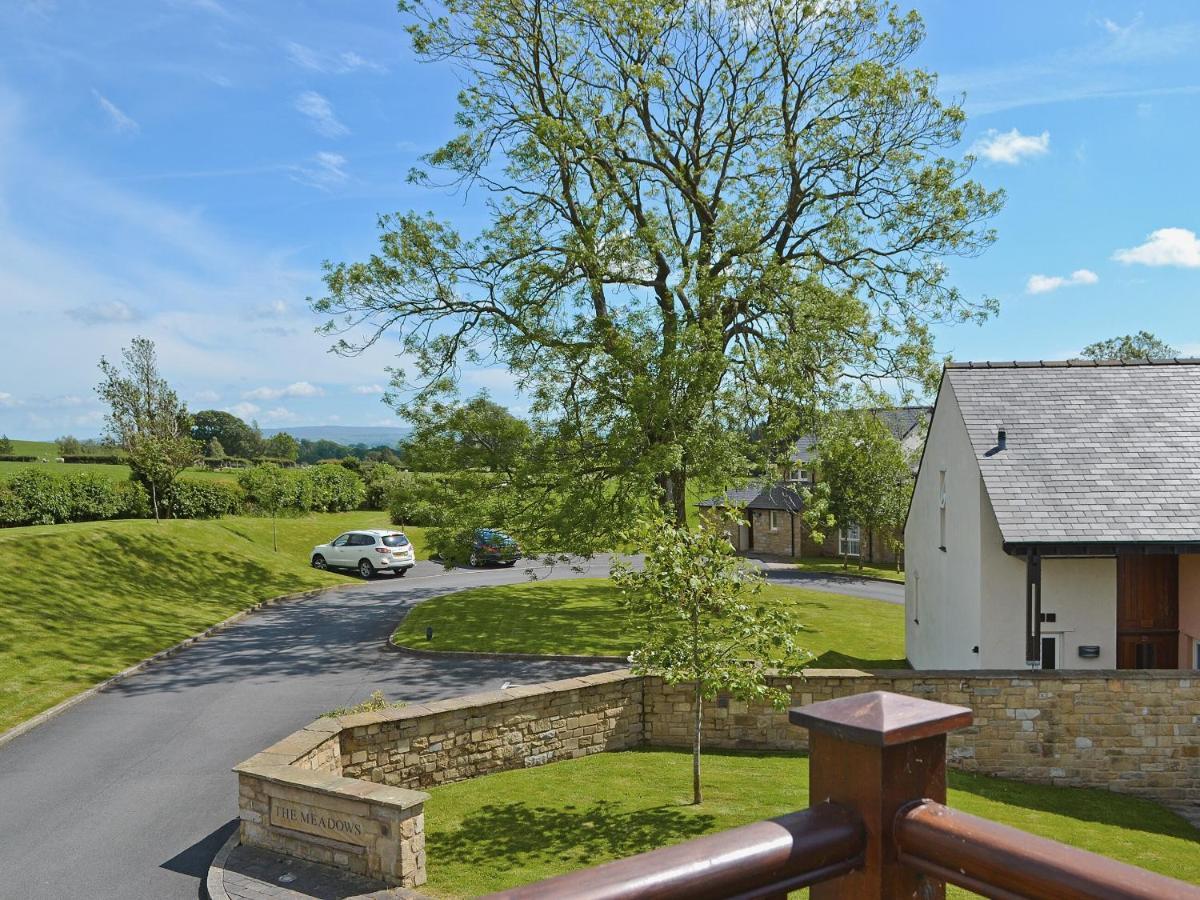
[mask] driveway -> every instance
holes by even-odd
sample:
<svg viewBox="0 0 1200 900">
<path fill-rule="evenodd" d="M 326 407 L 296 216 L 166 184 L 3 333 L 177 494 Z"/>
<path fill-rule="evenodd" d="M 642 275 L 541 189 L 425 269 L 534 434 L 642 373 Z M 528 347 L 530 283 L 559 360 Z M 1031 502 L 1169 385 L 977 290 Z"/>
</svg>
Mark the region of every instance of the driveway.
<svg viewBox="0 0 1200 900">
<path fill-rule="evenodd" d="M 379 688 L 390 698 L 419 701 L 499 688 L 503 682 L 532 683 L 612 668 L 611 664 L 521 661 L 426 660 L 383 650 L 385 640 L 407 608 L 434 595 L 476 585 L 523 581 L 522 568 L 444 573 L 438 565 L 421 564 L 404 579 L 385 579 L 262 610 L 224 631 L 78 705 L 0 748 L 0 897 L 4 900 L 104 900 L 195 900 L 202 895 L 201 880 L 214 853 L 234 829 L 237 784 L 231 767 L 334 707 L 357 703 Z M 607 564 L 599 562 L 590 574 L 607 574 Z M 577 577 L 564 567 L 550 577 Z"/>
<path fill-rule="evenodd" d="M 904 601 L 904 584 L 857 576 L 852 574 L 842 575 L 800 571 L 791 563 L 754 559 L 771 583 L 825 592 L 841 594 L 903 605 Z"/>
<path fill-rule="evenodd" d="M 348 579 L 347 588 L 267 609 L 84 702 L 0 748 L 0 900 L 87 898 L 91 900 L 194 900 L 202 895 L 201 880 L 213 855 L 236 825 L 236 782 L 231 767 L 332 708 L 357 703 L 378 688 L 391 698 L 421 701 L 499 688 L 504 681 L 529 684 L 611 668 L 611 664 L 574 662 L 423 659 L 383 650 L 386 639 L 407 608 L 432 596 L 472 586 L 524 581 L 523 568 L 445 572 L 438 564 L 420 563 L 405 579 L 383 578 L 365 585 Z M 901 586 L 767 569 L 769 577 L 799 586 L 902 602 Z M 579 574 L 564 566 L 541 575 L 556 578 L 607 576 L 608 559 L 599 559 Z"/>
</svg>

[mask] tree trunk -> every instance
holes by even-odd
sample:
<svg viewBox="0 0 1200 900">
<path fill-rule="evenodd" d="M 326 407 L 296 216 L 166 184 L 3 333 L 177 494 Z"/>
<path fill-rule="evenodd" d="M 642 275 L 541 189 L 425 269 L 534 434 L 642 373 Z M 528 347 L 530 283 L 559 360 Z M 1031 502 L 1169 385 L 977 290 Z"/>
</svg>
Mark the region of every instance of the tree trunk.
<svg viewBox="0 0 1200 900">
<path fill-rule="evenodd" d="M 699 805 L 702 801 L 701 774 L 701 741 L 702 719 L 702 683 L 697 680 L 695 690 L 695 726 L 693 744 L 693 805 Z"/>
<path fill-rule="evenodd" d="M 152 506 L 153 506 L 156 525 L 160 522 L 159 508 L 157 496 L 156 484 L 151 480 Z"/>
<path fill-rule="evenodd" d="M 662 494 L 660 501 L 664 515 L 677 526 L 684 527 L 687 523 L 687 476 L 685 471 L 677 470 L 658 476 L 657 481 Z"/>
<path fill-rule="evenodd" d="M 277 530 L 277 513 L 273 512 L 272 519 L 273 546 L 274 552 L 278 553 Z"/>
</svg>

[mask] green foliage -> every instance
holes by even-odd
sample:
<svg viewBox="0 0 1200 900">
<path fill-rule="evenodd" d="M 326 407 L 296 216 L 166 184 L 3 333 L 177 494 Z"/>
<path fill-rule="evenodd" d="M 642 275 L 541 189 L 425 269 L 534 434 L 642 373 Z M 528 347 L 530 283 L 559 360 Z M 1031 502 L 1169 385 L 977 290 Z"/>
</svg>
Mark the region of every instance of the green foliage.
<svg viewBox="0 0 1200 900">
<path fill-rule="evenodd" d="M 394 333 L 415 364 L 417 396 L 399 410 L 417 423 L 468 362 L 506 366 L 530 401 L 531 447 L 491 489 L 509 494 L 504 513 L 539 543 L 603 548 L 652 506 L 677 523 L 686 522 L 688 482 L 700 472 L 719 485 L 739 482 L 786 436 L 806 428 L 815 411 L 839 401 L 847 383 L 926 385 L 935 373 L 930 325 L 985 316 L 995 303 L 966 299 L 949 281 L 948 257 L 977 254 L 994 240 L 986 221 L 1001 208 L 1002 196 L 969 179 L 972 160 L 958 153 L 965 117 L 960 103 L 940 101 L 935 76 L 911 65 L 924 35 L 920 19 L 876 0 L 827 3 L 742 0 L 735 4 L 583 3 L 566 0 L 430 1 L 405 3 L 417 58 L 451 63 L 463 77 L 457 135 L 426 159 L 441 176 L 490 194 L 492 215 L 476 235 L 415 211 L 382 217 L 379 251 L 364 262 L 329 265 L 326 296 L 314 304 L 343 353 Z M 413 385 L 398 372 L 394 392 Z"/>
<path fill-rule="evenodd" d="M 428 474 L 401 471 L 388 480 L 386 500 L 386 506 L 392 523 L 398 526 L 411 525 L 427 526 L 435 524 L 440 486 L 437 477 Z"/>
<path fill-rule="evenodd" d="M 299 444 L 293 436 L 284 432 L 280 432 L 265 440 L 262 446 L 262 456 L 295 461 L 299 454 Z"/>
<path fill-rule="evenodd" d="M 783 609 L 757 598 L 764 585 L 760 574 L 735 555 L 719 524 L 706 516 L 695 529 L 652 521 L 639 529 L 632 542 L 646 553 L 641 571 L 621 562 L 613 566 L 613 579 L 621 587 L 624 605 L 646 636 L 629 657 L 633 672 L 660 676 L 669 684 L 684 682 L 694 685 L 693 781 L 694 803 L 702 801 L 700 770 L 702 703 L 722 690 L 743 699 L 771 702 L 782 709 L 790 695 L 768 681 L 768 666 L 784 674 L 797 673 L 811 656 L 794 641 L 800 627 Z"/>
<path fill-rule="evenodd" d="M 224 459 L 227 455 L 223 446 L 217 437 L 213 436 L 208 441 L 205 447 L 205 459 L 219 460 Z M 195 433 L 195 426 L 193 426 L 193 433 Z"/>
<path fill-rule="evenodd" d="M 1177 358 L 1181 355 L 1178 350 L 1149 332 L 1143 330 L 1135 334 L 1116 337 L 1090 344 L 1081 351 L 1081 357 L 1096 360 L 1108 360 L 1131 359 L 1140 360 Z"/>
<path fill-rule="evenodd" d="M 87 471 L 58 475 L 30 466 L 0 482 L 0 527 L 56 524 L 142 516 L 150 512 L 144 488 L 138 484 L 116 482 Z"/>
<path fill-rule="evenodd" d="M 261 513 L 273 516 L 306 512 L 313 509 L 313 487 L 306 471 L 294 470 L 284 470 L 273 464 L 261 464 L 238 472 L 238 481 L 247 503 Z"/>
<path fill-rule="evenodd" d="M 365 487 L 361 478 L 355 473 L 340 466 L 328 465 L 319 465 L 303 470 L 301 474 L 311 484 L 312 496 L 312 510 L 326 512 L 348 511 L 360 508 L 365 498 Z"/>
<path fill-rule="evenodd" d="M 60 437 L 56 441 L 56 446 L 60 457 L 74 456 L 83 454 L 83 443 L 77 438 L 70 435 Z"/>
<path fill-rule="evenodd" d="M 856 524 L 863 528 L 880 529 L 896 534 L 902 531 L 913 486 L 912 460 L 878 415 L 873 410 L 845 410 L 829 416 L 819 435 L 817 444 L 820 478 L 829 488 L 829 512 L 840 525 Z"/>
<path fill-rule="evenodd" d="M 224 482 L 208 480 L 204 481 L 188 479 L 180 479 L 173 484 L 167 497 L 167 501 L 172 516 L 179 518 L 198 519 L 211 519 L 234 514 L 242 508 L 242 494 L 237 485 Z"/>
<path fill-rule="evenodd" d="M 463 403 L 450 403 L 440 400 L 413 410 L 409 416 L 415 426 L 414 432 L 402 445 L 403 458 L 413 470 L 428 472 L 461 471 L 478 471 L 511 475 L 526 455 L 533 435 L 529 424 L 513 415 L 504 407 L 490 400 L 485 392 Z"/>
<path fill-rule="evenodd" d="M 205 445 L 216 439 L 223 452 L 219 454 L 208 452 L 207 456 L 218 456 L 227 455 L 249 459 L 256 458 L 262 454 L 263 439 L 260 431 L 233 414 L 220 410 L 202 410 L 192 416 L 191 436 Z"/>
<path fill-rule="evenodd" d="M 0 456 L 13 455 L 13 444 L 6 434 L 0 434 Z"/>
<path fill-rule="evenodd" d="M 322 714 L 322 717 L 335 717 L 352 715 L 360 713 L 373 712 L 406 707 L 406 703 L 402 701 L 389 701 L 380 689 L 373 692 L 368 699 L 352 706 L 336 708 Z"/>
</svg>

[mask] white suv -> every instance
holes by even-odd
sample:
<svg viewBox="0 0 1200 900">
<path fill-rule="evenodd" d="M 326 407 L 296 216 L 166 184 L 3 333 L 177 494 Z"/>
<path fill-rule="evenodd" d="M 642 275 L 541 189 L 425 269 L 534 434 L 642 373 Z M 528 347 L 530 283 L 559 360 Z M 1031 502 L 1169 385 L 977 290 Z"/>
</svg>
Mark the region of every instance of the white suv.
<svg viewBox="0 0 1200 900">
<path fill-rule="evenodd" d="M 314 547 L 310 559 L 311 565 L 318 569 L 355 569 L 363 579 L 369 579 L 378 571 L 391 571 L 397 576 L 403 576 L 414 564 L 415 558 L 412 544 L 403 532 L 377 529 L 346 532 L 327 543 Z"/>
</svg>

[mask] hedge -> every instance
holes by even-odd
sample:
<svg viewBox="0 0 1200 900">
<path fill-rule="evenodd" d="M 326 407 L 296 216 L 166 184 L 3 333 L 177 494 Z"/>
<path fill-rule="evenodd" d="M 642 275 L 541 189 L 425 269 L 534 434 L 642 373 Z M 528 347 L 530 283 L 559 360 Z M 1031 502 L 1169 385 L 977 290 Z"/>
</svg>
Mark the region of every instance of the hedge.
<svg viewBox="0 0 1200 900">
<path fill-rule="evenodd" d="M 241 489 L 236 485 L 223 482 L 182 479 L 175 482 L 167 499 L 168 507 L 172 516 L 179 518 L 202 519 L 217 518 L 237 512 L 241 508 L 243 497 Z"/>
<path fill-rule="evenodd" d="M 305 512 L 312 511 L 335 512 L 355 510 L 362 505 L 366 492 L 362 479 L 354 473 L 339 466 L 320 466 L 301 469 L 280 469 L 270 463 L 246 470 L 239 474 L 238 480 L 247 502 L 263 512 Z M 282 496 L 273 497 L 278 485 Z"/>
<path fill-rule="evenodd" d="M 108 455 L 70 454 L 59 457 L 64 463 L 78 464 L 83 463 L 114 465 L 122 465 L 127 464 L 128 460 L 124 457 L 119 455 Z"/>
<path fill-rule="evenodd" d="M 39 458 L 36 456 L 28 455 L 0 454 L 0 461 L 5 462 L 37 462 Z"/>
<path fill-rule="evenodd" d="M 0 481 L 0 527 L 36 525 L 146 516 L 150 514 L 149 500 L 143 487 L 133 482 L 115 482 L 88 472 L 55 475 L 43 470 L 31 468 L 16 473 L 5 481 Z"/>
</svg>

